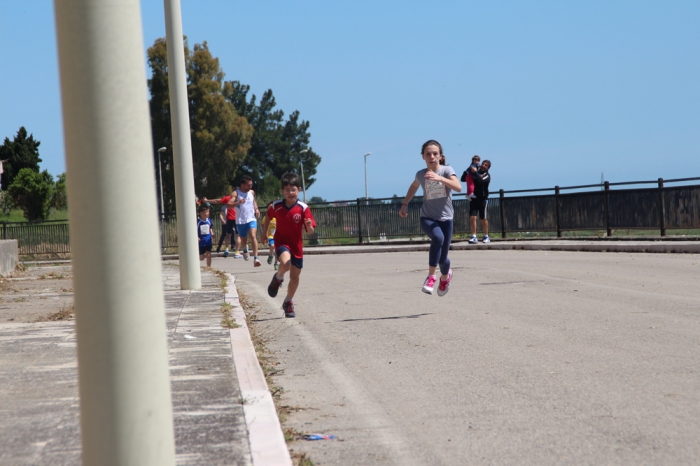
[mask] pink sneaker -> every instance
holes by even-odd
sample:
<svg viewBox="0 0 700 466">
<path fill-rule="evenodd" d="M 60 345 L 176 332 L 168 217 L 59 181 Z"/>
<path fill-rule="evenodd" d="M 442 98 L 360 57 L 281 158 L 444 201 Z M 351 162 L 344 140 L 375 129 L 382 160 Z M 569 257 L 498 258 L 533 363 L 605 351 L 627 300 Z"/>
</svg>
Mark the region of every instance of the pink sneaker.
<svg viewBox="0 0 700 466">
<path fill-rule="evenodd" d="M 433 294 L 434 287 L 436 280 L 436 276 L 434 275 L 429 275 L 426 279 L 422 288 L 422 292 L 429 294 Z"/>
<path fill-rule="evenodd" d="M 452 277 L 453 274 L 452 269 L 450 269 L 447 276 L 447 279 L 443 281 L 442 277 L 440 279 L 437 293 L 439 297 L 440 296 L 444 296 L 449 290 L 450 284 Z"/>
</svg>

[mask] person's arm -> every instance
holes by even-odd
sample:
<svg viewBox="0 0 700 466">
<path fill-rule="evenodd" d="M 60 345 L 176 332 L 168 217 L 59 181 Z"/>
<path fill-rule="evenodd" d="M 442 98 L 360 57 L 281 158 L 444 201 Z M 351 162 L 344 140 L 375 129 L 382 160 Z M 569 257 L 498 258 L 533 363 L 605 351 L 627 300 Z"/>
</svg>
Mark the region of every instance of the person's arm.
<svg viewBox="0 0 700 466">
<path fill-rule="evenodd" d="M 255 216 L 259 218 L 260 217 L 260 213 L 255 196 L 255 194 L 253 190 L 250 191 L 252 192 L 254 197 L 253 196 L 254 210 Z"/>
<path fill-rule="evenodd" d="M 434 172 L 428 170 L 425 175 L 426 179 L 435 181 L 439 182 L 452 190 L 457 192 L 461 192 L 462 188 L 461 182 L 457 178 L 455 174 L 448 175 L 450 177 L 445 177 L 441 176 Z"/>
<path fill-rule="evenodd" d="M 399 211 L 399 216 L 403 218 L 407 217 L 407 206 L 408 204 L 414 196 L 421 184 L 416 180 L 415 180 L 410 186 L 404 199 L 402 203 L 402 206 Z"/>
<path fill-rule="evenodd" d="M 232 208 L 238 205 L 239 204 L 238 193 L 239 192 L 235 191 L 231 194 L 231 196 L 227 204 L 228 208 Z"/>
<path fill-rule="evenodd" d="M 483 186 L 483 190 L 486 196 L 488 196 L 489 192 L 489 186 L 491 179 L 490 174 L 491 173 L 487 172 L 481 176 L 481 182 Z"/>
<path fill-rule="evenodd" d="M 314 233 L 316 224 L 310 209 L 309 210 L 308 206 L 304 212 L 304 227 L 306 231 L 309 235 Z"/>
<path fill-rule="evenodd" d="M 310 218 L 305 218 L 304 221 L 306 232 L 309 234 L 313 234 L 315 230 L 315 229 L 312 223 L 312 219 Z"/>
<path fill-rule="evenodd" d="M 270 220 L 269 214 L 264 217 L 262 224 L 262 231 L 261 233 L 264 244 L 268 244 L 268 234 L 267 234 L 269 226 Z"/>
<path fill-rule="evenodd" d="M 202 202 L 208 202 L 211 204 L 221 204 L 227 202 L 228 200 L 227 198 L 231 196 L 225 196 L 223 197 L 218 199 L 208 200 L 205 196 L 202 200 Z"/>
</svg>

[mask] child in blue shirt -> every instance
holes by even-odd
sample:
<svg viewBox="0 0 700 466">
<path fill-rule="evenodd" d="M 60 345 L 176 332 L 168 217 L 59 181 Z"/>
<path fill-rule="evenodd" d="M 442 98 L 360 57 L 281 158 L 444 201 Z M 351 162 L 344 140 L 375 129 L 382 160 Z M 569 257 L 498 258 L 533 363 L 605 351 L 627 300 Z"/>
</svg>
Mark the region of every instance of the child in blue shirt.
<svg viewBox="0 0 700 466">
<path fill-rule="evenodd" d="M 206 263 L 207 267 L 211 267 L 211 255 L 214 233 L 212 229 L 212 223 L 209 217 L 210 215 L 210 210 L 208 204 L 202 204 L 199 209 L 199 217 L 197 220 L 198 238 L 200 261 L 206 257 Z"/>
</svg>

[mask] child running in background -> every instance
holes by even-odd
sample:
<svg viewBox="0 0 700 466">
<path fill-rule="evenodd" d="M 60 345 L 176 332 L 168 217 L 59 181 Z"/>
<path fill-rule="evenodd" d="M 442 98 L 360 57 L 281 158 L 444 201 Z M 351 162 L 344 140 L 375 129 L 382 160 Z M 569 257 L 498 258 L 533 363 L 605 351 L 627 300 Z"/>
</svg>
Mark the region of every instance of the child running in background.
<svg viewBox="0 0 700 466">
<path fill-rule="evenodd" d="M 220 253 L 222 245 L 227 236 L 226 227 L 227 218 L 226 220 L 227 208 L 226 204 L 222 204 L 221 209 L 219 212 L 219 218 L 221 222 L 221 232 L 220 237 L 216 251 L 218 253 Z M 229 254 L 225 253 L 226 257 Z M 228 248 L 225 249 L 228 251 Z"/>
<path fill-rule="evenodd" d="M 212 223 L 209 217 L 210 213 L 210 209 L 208 203 L 203 203 L 199 208 L 199 217 L 197 221 L 198 238 L 200 261 L 206 257 L 206 263 L 207 267 L 211 267 L 211 254 L 213 243 L 214 232 L 212 230 Z"/>
<path fill-rule="evenodd" d="M 225 238 L 222 237 L 223 242 L 230 239 L 230 244 L 231 248 L 234 252 L 233 258 L 240 258 L 244 257 L 238 253 L 240 240 L 236 224 L 236 211 L 234 207 L 235 203 L 235 199 L 231 194 L 218 199 L 208 200 L 205 196 L 204 201 L 214 204 L 222 204 L 222 212 L 225 207 Z M 224 258 L 228 257 L 229 253 L 229 248 L 227 247 L 224 253 Z M 220 252 L 222 242 L 220 239 L 217 253 Z"/>
<path fill-rule="evenodd" d="M 270 220 L 267 233 L 267 239 L 269 248 L 269 252 L 267 262 L 268 264 L 272 265 L 274 260 L 274 269 L 278 271 L 278 260 L 275 254 L 274 247 L 274 236 L 276 229 L 276 217 Z M 273 203 L 272 201 L 267 204 L 268 209 Z"/>
<path fill-rule="evenodd" d="M 290 271 L 290 278 L 285 299 L 282 306 L 286 317 L 291 318 L 295 317 L 293 298 L 299 285 L 299 280 L 303 263 L 302 228 L 309 234 L 314 232 L 316 224 L 309 206 L 297 199 L 302 185 L 296 173 L 285 173 L 281 179 L 283 199 L 275 201 L 270 205 L 263 223 L 262 231 L 263 237 L 267 237 L 268 229 L 272 220 L 276 219 L 276 230 L 274 234 L 274 245 L 279 263 L 279 270 L 273 275 L 272 280 L 268 288 L 268 294 L 272 297 L 276 296 L 286 273 Z"/>
<path fill-rule="evenodd" d="M 475 187 L 474 177 L 478 173 L 480 166 L 480 156 L 474 155 L 472 158 L 472 162 L 465 172 L 464 172 L 462 181 L 466 181 L 467 191 L 467 198 L 471 199 L 476 197 L 474 193 Z"/>
<path fill-rule="evenodd" d="M 440 144 L 434 140 L 430 140 L 422 145 L 422 156 L 426 164 L 427 168 L 418 171 L 414 181 L 410 186 L 399 213 L 402 218 L 407 217 L 407 205 L 421 186 L 424 193 L 423 202 L 420 212 L 420 224 L 422 229 L 431 240 L 429 255 L 429 272 L 422 288 L 423 293 L 432 294 L 436 280 L 435 272 L 439 264 L 441 275 L 437 294 L 442 297 L 448 292 L 453 274 L 448 256 L 453 230 L 453 218 L 452 191 L 461 192 L 461 183 L 452 167 L 445 165 L 445 157 Z"/>
</svg>

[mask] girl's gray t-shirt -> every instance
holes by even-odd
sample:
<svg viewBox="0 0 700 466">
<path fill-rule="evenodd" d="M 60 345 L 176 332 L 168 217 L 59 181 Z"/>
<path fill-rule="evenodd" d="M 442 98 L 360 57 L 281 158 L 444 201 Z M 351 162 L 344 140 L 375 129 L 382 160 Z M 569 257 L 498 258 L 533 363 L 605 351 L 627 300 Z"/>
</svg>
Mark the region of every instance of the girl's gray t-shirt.
<svg viewBox="0 0 700 466">
<path fill-rule="evenodd" d="M 417 171 L 415 179 L 422 186 L 424 195 L 420 213 L 420 217 L 424 217 L 442 221 L 453 219 L 454 214 L 452 202 L 452 190 L 441 183 L 436 181 L 428 180 L 424 177 L 428 170 L 428 168 Z M 453 168 L 449 166 L 441 166 L 436 172 L 438 176 L 448 178 L 456 174 Z"/>
</svg>

